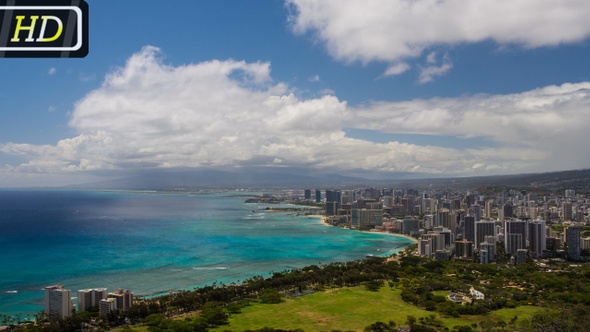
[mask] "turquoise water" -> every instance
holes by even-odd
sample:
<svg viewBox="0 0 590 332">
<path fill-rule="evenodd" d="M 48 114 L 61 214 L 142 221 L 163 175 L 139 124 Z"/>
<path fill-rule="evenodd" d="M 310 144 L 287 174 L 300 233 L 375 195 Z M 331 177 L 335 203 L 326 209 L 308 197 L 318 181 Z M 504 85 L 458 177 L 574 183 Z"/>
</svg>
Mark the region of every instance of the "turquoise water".
<svg viewBox="0 0 590 332">
<path fill-rule="evenodd" d="M 19 313 L 31 315 L 42 310 L 43 287 L 59 283 L 72 290 L 74 297 L 78 289 L 106 287 L 112 290 L 119 287 L 132 290 L 136 294 L 149 294 L 221 283 L 238 282 L 256 275 L 268 276 L 270 272 L 302 267 L 307 265 L 361 259 L 368 254 L 378 255 L 409 244 L 408 239 L 382 234 L 373 234 L 325 226 L 319 218 L 299 216 L 286 212 L 265 212 L 266 204 L 244 203 L 246 197 L 237 197 L 238 192 L 186 194 L 168 194 L 144 192 L 112 192 L 69 190 L 0 190 L 0 313 L 12 315 Z"/>
</svg>

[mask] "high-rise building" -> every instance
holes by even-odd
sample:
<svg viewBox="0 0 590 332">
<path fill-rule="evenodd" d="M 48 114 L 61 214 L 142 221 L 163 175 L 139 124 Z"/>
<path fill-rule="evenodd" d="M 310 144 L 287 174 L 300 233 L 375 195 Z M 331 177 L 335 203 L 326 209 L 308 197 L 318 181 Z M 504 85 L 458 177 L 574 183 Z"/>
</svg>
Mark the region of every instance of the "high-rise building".
<svg viewBox="0 0 590 332">
<path fill-rule="evenodd" d="M 83 311 L 87 311 L 91 308 L 95 307 L 99 307 L 100 300 L 107 298 L 107 288 L 97 288 L 95 289 L 87 289 L 78 291 L 78 310 L 79 312 Z"/>
<path fill-rule="evenodd" d="M 479 250 L 479 262 L 482 264 L 489 264 L 489 257 L 488 252 L 486 249 L 483 249 Z M 488 245 L 484 242 L 480 244 L 486 245 Z"/>
<path fill-rule="evenodd" d="M 475 248 L 479 248 L 480 243 L 485 242 L 485 237 L 488 236 L 497 236 L 496 231 L 495 222 L 493 221 L 478 221 L 480 222 L 475 222 Z"/>
<path fill-rule="evenodd" d="M 492 216 L 492 209 L 493 201 L 489 200 L 485 202 L 485 217 L 487 218 L 491 218 Z"/>
<path fill-rule="evenodd" d="M 304 199 L 309 200 L 311 199 L 311 190 L 309 189 L 305 189 L 304 192 Z"/>
<path fill-rule="evenodd" d="M 326 190 L 326 194 L 325 199 L 326 197 L 326 202 L 340 202 L 341 194 L 341 192 L 340 191 L 332 190 Z"/>
<path fill-rule="evenodd" d="M 456 210 L 458 211 L 454 211 L 449 214 L 449 223 L 447 227 L 451 230 L 451 231 L 455 236 L 458 232 L 458 230 L 462 231 L 462 228 L 460 229 L 459 228 L 460 225 L 465 216 L 464 215 L 460 210 Z"/>
<path fill-rule="evenodd" d="M 428 234 L 424 234 L 421 239 L 428 241 L 428 247 L 430 255 L 433 255 L 437 250 L 441 250 L 445 249 L 445 236 L 446 235 L 435 232 L 429 232 Z"/>
<path fill-rule="evenodd" d="M 113 298 L 109 297 L 110 298 L 100 300 L 99 303 L 99 315 L 102 316 L 106 316 L 111 312 L 117 310 L 118 310 L 117 303 L 117 298 Z"/>
<path fill-rule="evenodd" d="M 450 251 L 446 250 L 437 250 L 435 253 L 435 260 L 440 261 L 447 261 L 450 259 L 451 255 Z"/>
<path fill-rule="evenodd" d="M 430 214 L 431 213 L 436 213 L 437 211 L 437 201 L 434 199 L 430 198 L 426 198 L 422 200 L 422 212 Z"/>
<path fill-rule="evenodd" d="M 475 218 L 476 221 L 478 221 L 482 219 L 482 210 L 481 205 L 477 204 L 473 204 L 471 207 L 472 211 L 473 209 L 473 214 Z"/>
<path fill-rule="evenodd" d="M 546 241 L 546 249 L 550 251 L 552 251 L 557 250 L 562 248 L 562 240 L 560 237 L 552 236 L 547 236 Z"/>
<path fill-rule="evenodd" d="M 518 249 L 526 249 L 526 222 L 522 220 L 506 220 L 504 229 L 505 237 L 505 243 L 506 253 L 511 254 L 515 254 Z"/>
<path fill-rule="evenodd" d="M 456 257 L 461 258 L 469 258 L 473 257 L 473 242 L 471 241 L 463 240 L 461 241 L 455 241 L 455 243 Z"/>
<path fill-rule="evenodd" d="M 502 221 L 505 219 L 507 219 L 512 218 L 513 214 L 513 205 L 511 204 L 504 204 L 500 210 L 498 212 L 498 216 L 501 221 Z"/>
<path fill-rule="evenodd" d="M 529 230 L 528 234 L 529 242 L 529 249 L 534 258 L 538 258 L 542 257 L 544 249 L 546 251 L 546 224 L 545 220 L 534 220 L 529 223 Z"/>
<path fill-rule="evenodd" d="M 480 244 L 480 260 L 482 256 L 482 252 L 483 252 L 487 255 L 486 260 L 487 263 L 495 261 L 496 255 L 495 253 L 496 249 L 496 244 L 494 243 L 483 242 L 481 243 Z M 484 264 L 488 264 L 486 263 L 481 263 Z"/>
<path fill-rule="evenodd" d="M 383 196 L 382 201 L 383 204 L 383 208 L 391 208 L 394 204 L 394 198 L 391 196 Z"/>
<path fill-rule="evenodd" d="M 354 209 L 354 207 L 351 211 L 351 225 L 358 228 L 366 228 L 374 226 L 379 226 L 383 224 L 383 209 Z"/>
<path fill-rule="evenodd" d="M 455 242 L 455 238 L 454 233 L 450 232 L 452 231 L 447 228 L 443 227 L 435 227 L 432 233 L 436 233 L 440 237 L 442 237 L 440 239 L 443 243 L 442 249 L 449 249 L 454 242 Z"/>
<path fill-rule="evenodd" d="M 464 221 L 464 236 L 463 238 L 468 241 L 475 242 L 475 217 L 473 216 L 465 216 Z"/>
<path fill-rule="evenodd" d="M 327 216 L 333 216 L 338 214 L 338 210 L 340 207 L 340 206 L 339 202 L 332 201 L 328 201 L 325 203 L 326 209 L 325 207 L 326 215 Z"/>
<path fill-rule="evenodd" d="M 563 202 L 562 205 L 562 220 L 565 221 L 572 221 L 573 219 L 572 207 L 572 203 L 570 202 Z"/>
<path fill-rule="evenodd" d="M 515 263 L 517 264 L 521 264 L 526 262 L 527 254 L 527 250 L 525 249 L 518 249 L 515 256 Z"/>
<path fill-rule="evenodd" d="M 402 232 L 409 235 L 416 234 L 419 232 L 420 228 L 420 220 L 416 219 L 404 219 L 402 222 Z"/>
<path fill-rule="evenodd" d="M 570 260 L 577 261 L 581 260 L 580 254 L 582 245 L 581 240 L 581 232 L 579 227 L 568 227 L 566 230 L 566 239 L 568 259 Z"/>
<path fill-rule="evenodd" d="M 467 193 L 467 194 L 464 199 L 465 204 L 466 202 L 467 208 L 469 208 L 474 204 L 475 200 L 475 195 L 471 193 Z"/>
<path fill-rule="evenodd" d="M 112 298 L 116 299 L 116 305 L 115 309 L 123 311 L 127 311 L 133 304 L 133 293 L 130 291 L 119 288 L 115 292 L 111 293 L 108 294 L 108 298 L 106 299 Z"/>
<path fill-rule="evenodd" d="M 413 213 L 414 202 L 414 198 L 411 196 L 407 196 L 401 199 L 402 210 L 404 214 L 409 214 Z"/>
<path fill-rule="evenodd" d="M 498 236 L 496 235 L 487 235 L 485 238 L 485 242 L 487 242 L 490 247 L 493 251 L 494 259 L 495 261 L 495 257 L 497 254 L 497 250 Z M 498 229 L 497 227 L 495 233 L 498 234 Z"/>
<path fill-rule="evenodd" d="M 316 190 L 315 193 L 315 201 L 316 203 L 320 203 L 321 201 L 321 192 L 320 190 Z"/>
<path fill-rule="evenodd" d="M 56 285 L 52 286 L 45 287 L 45 299 L 44 301 L 45 311 L 49 316 L 69 317 L 72 313 L 74 307 L 72 302 L 71 295 L 71 290 L 65 289 L 63 285 Z"/>
<path fill-rule="evenodd" d="M 431 240 L 427 238 L 424 238 L 419 241 L 418 251 L 419 249 L 419 255 L 429 257 L 431 257 L 431 253 L 430 249 L 431 245 Z"/>
<path fill-rule="evenodd" d="M 537 219 L 539 214 L 538 213 L 538 207 L 534 206 L 530 206 L 528 209 L 528 215 L 530 219 Z"/>
<path fill-rule="evenodd" d="M 346 193 L 342 195 L 341 195 L 340 199 L 340 203 L 341 207 L 343 205 L 352 203 L 351 195 L 350 195 Z"/>
<path fill-rule="evenodd" d="M 451 229 L 456 228 L 456 221 L 454 226 L 450 215 L 450 211 L 447 209 L 441 209 L 437 211 L 436 215 L 435 226 L 440 226 Z"/>
</svg>

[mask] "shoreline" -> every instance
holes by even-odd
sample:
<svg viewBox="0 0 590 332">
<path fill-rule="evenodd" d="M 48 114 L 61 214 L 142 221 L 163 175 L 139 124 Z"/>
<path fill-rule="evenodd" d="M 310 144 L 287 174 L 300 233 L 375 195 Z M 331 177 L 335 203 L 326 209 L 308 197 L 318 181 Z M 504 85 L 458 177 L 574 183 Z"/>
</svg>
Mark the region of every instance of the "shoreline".
<svg viewBox="0 0 590 332">
<path fill-rule="evenodd" d="M 216 276 L 216 273 L 199 271 L 195 273 L 193 268 L 174 269 L 170 272 L 158 273 L 159 268 L 146 270 L 145 279 L 141 282 L 142 287 L 133 286 L 135 278 L 121 277 L 127 272 L 121 271 L 108 277 L 101 285 L 110 289 L 114 289 L 120 287 L 131 290 L 139 296 L 142 295 L 148 297 L 159 297 L 170 293 L 179 291 L 205 287 L 220 280 L 228 284 L 233 281 L 225 281 L 226 278 L 231 279 L 241 280 L 256 276 L 266 276 L 266 273 L 277 268 L 272 268 L 261 270 L 257 270 L 248 277 L 234 277 L 235 273 L 242 271 L 240 269 L 232 270 L 222 276 Z M 11 303 L 17 302 L 6 307 L 10 314 L 17 314 L 32 315 L 42 309 L 35 304 L 31 310 L 28 305 L 23 306 L 22 311 L 19 307 L 21 303 L 28 303 L 32 301 L 27 298 L 29 297 L 33 298 L 33 302 L 43 298 L 43 294 L 38 291 L 41 287 L 33 287 L 35 290 L 34 294 L 19 286 L 19 293 L 10 295 L 15 298 L 11 299 Z M 68 288 L 72 289 L 72 294 L 77 290 L 93 287 L 95 283 L 88 284 L 84 277 L 72 277 L 67 279 L 56 280 L 55 283 L 62 283 Z M 297 217 L 289 215 L 288 219 L 305 218 L 309 219 L 306 223 L 314 224 L 319 223 L 324 223 L 327 217 L 317 214 L 312 214 L 304 215 L 302 214 Z M 133 276 L 138 276 L 143 275 L 143 269 L 133 272 Z M 396 246 L 384 244 L 383 246 L 393 250 Z M 248 214 L 247 210 L 239 212 L 241 216 Z M 158 286 L 158 280 L 164 281 L 162 287 Z M 409 243 L 403 243 L 401 249 L 407 247 Z M 214 278 L 210 280 L 205 275 L 210 275 Z M 175 276 L 186 276 L 179 279 Z M 274 212 L 261 210 L 258 212 Z M 53 284 L 53 282 L 49 283 L 45 282 L 42 284 Z M 382 234 L 397 235 L 390 233 L 384 233 Z M 197 275 L 202 275 L 202 277 L 193 277 Z M 150 281 L 147 286 L 145 280 Z M 316 230 L 321 229 L 314 226 Z M 314 264 L 309 262 L 307 265 Z M 6 288 L 9 289 L 18 289 L 16 288 Z M 260 222 L 264 225 L 266 222 Z M 266 228 L 271 226 L 267 224 Z M 314 207 L 308 206 L 310 209 Z"/>
<path fill-rule="evenodd" d="M 374 234 L 381 234 L 394 236 L 402 238 L 409 240 L 414 244 L 415 244 L 419 243 L 417 239 L 407 235 L 398 233 L 394 233 L 378 231 L 379 232 L 366 231 L 355 229 L 350 229 L 362 232 Z M 308 217 L 313 217 L 321 219 L 321 223 L 326 226 L 333 227 L 338 227 L 331 224 L 327 222 L 328 218 L 327 216 L 323 215 L 308 215 Z"/>
</svg>

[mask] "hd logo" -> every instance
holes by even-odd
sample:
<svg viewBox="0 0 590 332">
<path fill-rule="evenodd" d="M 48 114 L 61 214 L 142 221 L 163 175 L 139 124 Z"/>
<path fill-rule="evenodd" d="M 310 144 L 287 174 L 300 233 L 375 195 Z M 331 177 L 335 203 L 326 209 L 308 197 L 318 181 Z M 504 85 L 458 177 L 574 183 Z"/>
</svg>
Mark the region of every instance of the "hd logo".
<svg viewBox="0 0 590 332">
<path fill-rule="evenodd" d="M 83 0 L 4 0 L 0 0 L 0 57 L 85 57 L 88 53 L 88 4 Z"/>
</svg>

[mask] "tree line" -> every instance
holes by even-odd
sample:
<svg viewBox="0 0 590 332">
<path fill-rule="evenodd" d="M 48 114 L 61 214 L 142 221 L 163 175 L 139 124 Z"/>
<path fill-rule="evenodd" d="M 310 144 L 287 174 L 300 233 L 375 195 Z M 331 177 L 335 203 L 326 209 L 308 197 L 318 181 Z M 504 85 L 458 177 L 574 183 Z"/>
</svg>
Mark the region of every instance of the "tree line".
<svg viewBox="0 0 590 332">
<path fill-rule="evenodd" d="M 116 311 L 100 319 L 96 313 L 81 312 L 65 318 L 51 317 L 41 314 L 37 318 L 38 324 L 12 325 L 15 331 L 55 331 L 72 332 L 87 329 L 98 323 L 101 329 L 138 324 L 148 325 L 150 330 L 155 332 L 164 331 L 197 332 L 228 324 L 230 315 L 239 315 L 242 309 L 253 301 L 268 303 L 280 303 L 284 297 L 299 296 L 329 288 L 365 285 L 370 290 L 377 290 L 385 285 L 401 290 L 401 298 L 406 302 L 444 316 L 481 315 L 503 308 L 512 308 L 522 305 L 534 305 L 547 309 L 543 314 L 535 315 L 532 320 L 516 322 L 518 317 L 511 322 L 490 322 L 485 326 L 462 326 L 463 331 L 508 331 L 512 328 L 521 331 L 590 331 L 590 322 L 582 318 L 590 316 L 590 265 L 573 266 L 566 263 L 552 262 L 542 267 L 529 263 L 515 266 L 503 265 L 484 265 L 470 262 L 448 261 L 438 261 L 410 255 L 409 250 L 394 260 L 372 257 L 362 260 L 308 266 L 300 269 L 271 272 L 270 277 L 255 276 L 240 283 L 225 284 L 219 283 L 189 291 L 181 291 L 149 299 L 138 301 L 126 312 Z M 440 326 L 433 317 L 410 318 L 405 322 L 379 322 L 367 327 L 367 331 L 393 330 L 397 324 L 408 326 L 411 331 L 443 331 L 448 328 Z M 443 291 L 468 294 L 471 286 L 485 294 L 485 300 L 476 300 L 462 304 L 451 301 L 436 291 Z M 200 314 L 188 319 L 170 319 L 177 316 L 196 312 Z M 545 324 L 560 326 L 559 330 L 544 328 Z"/>
</svg>

